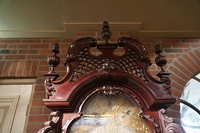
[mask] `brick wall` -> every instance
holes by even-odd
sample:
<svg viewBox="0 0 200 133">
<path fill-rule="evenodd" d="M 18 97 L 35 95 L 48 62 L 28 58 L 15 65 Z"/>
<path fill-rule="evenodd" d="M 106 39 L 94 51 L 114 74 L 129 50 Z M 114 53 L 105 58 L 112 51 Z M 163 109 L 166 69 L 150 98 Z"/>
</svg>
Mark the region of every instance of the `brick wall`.
<svg viewBox="0 0 200 133">
<path fill-rule="evenodd" d="M 34 93 L 32 103 L 30 110 L 30 116 L 28 120 L 27 133 L 35 133 L 43 126 L 43 122 L 49 119 L 49 113 L 51 112 L 48 108 L 44 107 L 42 99 L 45 98 L 45 92 L 43 84 L 44 80 L 43 73 L 47 73 L 49 71 L 49 67 L 47 63 L 47 59 L 51 54 L 51 47 L 53 43 L 57 42 L 60 47 L 60 53 L 57 55 L 61 58 L 61 62 L 59 66 L 54 69 L 62 78 L 65 74 L 66 69 L 63 64 L 69 46 L 73 41 L 77 39 L 85 36 L 89 36 L 96 37 L 98 41 L 102 41 L 100 34 L 102 32 L 87 32 L 77 32 L 74 39 L 61 38 L 51 39 L 0 39 L 0 74 L 1 78 L 7 78 L 11 77 L 18 78 L 27 77 L 25 78 L 35 77 L 37 78 L 36 85 L 34 89 Z M 164 51 L 164 55 L 167 56 L 168 62 L 165 69 L 174 73 L 171 77 L 173 82 L 173 88 L 172 92 L 174 96 L 180 97 L 184 86 L 190 78 L 195 72 L 199 70 L 200 59 L 197 57 L 200 57 L 200 39 L 162 39 L 142 38 L 138 38 L 145 46 L 149 52 L 149 56 L 153 64 L 150 68 L 151 74 L 155 76 L 160 70 L 160 68 L 156 66 L 154 60 L 156 56 L 154 52 L 155 52 L 155 45 L 159 44 L 163 47 Z M 170 107 L 168 115 L 178 119 L 179 115 L 179 101 L 176 104 Z M 119 36 L 129 36 L 129 33 L 125 31 L 119 32 L 112 32 L 113 35 L 110 42 L 116 42 Z"/>
</svg>

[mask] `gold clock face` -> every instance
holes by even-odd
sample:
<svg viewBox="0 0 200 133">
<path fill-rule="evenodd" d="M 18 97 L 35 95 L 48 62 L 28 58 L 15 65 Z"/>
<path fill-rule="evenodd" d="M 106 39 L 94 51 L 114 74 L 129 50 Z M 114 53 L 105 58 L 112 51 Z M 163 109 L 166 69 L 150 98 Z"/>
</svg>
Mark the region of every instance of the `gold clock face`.
<svg viewBox="0 0 200 133">
<path fill-rule="evenodd" d="M 139 116 L 140 109 L 131 102 L 129 101 L 127 97 L 121 95 L 110 97 L 99 95 L 95 95 L 87 102 L 83 109 L 83 116 L 77 121 L 72 125 L 70 133 L 150 133 L 152 132 L 150 128 L 147 124 L 145 120 L 140 117 Z"/>
</svg>

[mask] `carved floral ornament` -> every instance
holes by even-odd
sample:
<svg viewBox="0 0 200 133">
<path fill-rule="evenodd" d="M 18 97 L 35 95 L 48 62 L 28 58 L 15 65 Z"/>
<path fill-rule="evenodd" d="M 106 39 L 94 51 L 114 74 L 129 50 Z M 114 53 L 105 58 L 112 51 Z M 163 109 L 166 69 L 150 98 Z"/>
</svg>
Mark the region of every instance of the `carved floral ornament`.
<svg viewBox="0 0 200 133">
<path fill-rule="evenodd" d="M 60 59 L 57 55 L 59 52 L 59 46 L 57 43 L 53 44 L 52 51 L 52 55 L 47 59 L 50 66 L 50 70 L 48 73 L 44 74 L 46 78 L 44 84 L 46 92 L 46 99 L 44 99 L 44 105 L 53 110 L 51 121 L 45 122 L 45 127 L 41 129 L 38 133 L 78 133 L 80 125 L 84 126 L 81 130 L 87 129 L 87 133 L 93 133 L 102 132 L 105 130 L 111 132 L 122 133 L 126 131 L 141 133 L 145 132 L 150 133 L 183 133 L 178 124 L 173 123 L 172 118 L 166 119 L 162 108 L 166 108 L 176 102 L 176 98 L 171 95 L 171 81 L 170 77 L 171 73 L 164 70 L 164 67 L 167 62 L 166 58 L 162 53 L 163 51 L 160 45 L 156 45 L 156 52 L 157 56 L 155 60 L 156 64 L 162 69 L 157 75 L 161 80 L 158 80 L 152 77 L 148 69 L 151 64 L 147 51 L 143 44 L 137 40 L 129 37 L 123 37 L 119 38 L 118 42 L 114 44 L 109 43 L 112 34 L 109 28 L 109 24 L 105 21 L 103 24 L 102 38 L 106 41 L 102 44 L 98 44 L 96 39 L 91 37 L 85 37 L 77 40 L 70 45 L 64 65 L 65 65 L 67 70 L 66 74 L 62 79 L 57 81 L 58 75 L 55 70 L 55 67 L 59 65 Z M 125 52 L 123 55 L 117 55 L 113 52 L 118 48 L 123 48 Z M 102 53 L 99 55 L 95 55 L 90 52 L 90 48 L 96 48 Z M 141 123 L 146 128 L 138 128 Z M 119 128 L 120 123 L 125 128 Z M 115 121 L 113 125 L 111 121 Z M 109 126 L 105 126 L 106 122 Z M 83 125 L 85 121 L 87 124 Z"/>
</svg>

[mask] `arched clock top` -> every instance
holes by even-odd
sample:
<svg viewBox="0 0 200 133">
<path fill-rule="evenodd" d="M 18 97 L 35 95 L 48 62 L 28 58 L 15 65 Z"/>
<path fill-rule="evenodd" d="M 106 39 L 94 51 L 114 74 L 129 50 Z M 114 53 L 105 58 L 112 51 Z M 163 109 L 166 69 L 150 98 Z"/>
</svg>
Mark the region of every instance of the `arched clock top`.
<svg viewBox="0 0 200 133">
<path fill-rule="evenodd" d="M 172 83 L 170 77 L 171 73 L 164 70 L 164 67 L 167 63 L 166 57 L 162 53 L 163 51 L 161 46 L 157 45 L 155 48 L 155 52 L 157 56 L 155 60 L 156 65 L 160 67 L 160 71 L 157 75 L 160 80 L 153 78 L 149 71 L 149 67 L 152 63 L 148 56 L 147 50 L 142 43 L 137 40 L 130 37 L 122 37 L 115 43 L 109 43 L 112 34 L 109 29 L 109 25 L 107 21 L 104 21 L 102 29 L 102 37 L 105 43 L 98 44 L 96 38 L 88 37 L 81 38 L 70 44 L 64 65 L 66 66 L 67 70 L 66 75 L 60 80 L 56 80 L 59 75 L 56 72 L 54 68 L 59 65 L 60 59 L 57 54 L 59 53 L 59 46 L 57 43 L 53 44 L 52 51 L 52 55 L 47 59 L 50 66 L 50 70 L 48 73 L 44 74 L 46 78 L 44 84 L 46 92 L 46 99 L 43 100 L 45 105 L 55 112 L 51 114 L 53 116 L 52 121 L 50 121 L 37 133 L 45 133 L 49 132 L 56 133 L 70 133 L 72 125 L 84 116 L 84 106 L 86 106 L 88 101 L 94 97 L 102 95 L 110 99 L 114 99 L 120 96 L 127 99 L 138 107 L 139 111 L 137 119 L 146 122 L 147 126 L 139 131 L 143 132 L 145 130 L 150 133 L 149 131 L 156 133 L 166 133 L 171 132 L 182 133 L 182 131 L 178 125 L 169 119 L 165 119 L 164 110 L 176 102 L 176 98 L 171 95 L 171 89 Z M 124 50 L 123 54 L 119 55 L 114 52 L 119 48 L 125 49 Z M 99 54 L 95 54 L 91 52 L 92 47 L 99 50 Z M 103 131 L 102 126 L 97 128 L 91 128 L 91 132 L 94 130 Z M 127 130 L 132 130 L 131 126 L 126 124 L 123 126 L 128 127 Z M 124 113 L 131 114 L 131 112 L 124 110 Z M 126 121 L 125 123 L 130 123 L 130 121 Z M 117 129 L 117 125 L 113 127 Z M 103 113 L 104 116 L 108 115 Z M 106 110 L 103 107 L 102 110 Z"/>
</svg>

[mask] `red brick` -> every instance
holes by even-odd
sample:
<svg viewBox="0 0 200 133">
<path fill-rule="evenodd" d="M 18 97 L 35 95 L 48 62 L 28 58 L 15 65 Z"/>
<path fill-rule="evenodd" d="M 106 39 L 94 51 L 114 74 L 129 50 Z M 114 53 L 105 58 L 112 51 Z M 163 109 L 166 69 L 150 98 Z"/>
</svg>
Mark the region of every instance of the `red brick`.
<svg viewBox="0 0 200 133">
<path fill-rule="evenodd" d="M 200 43 L 194 43 L 189 45 L 192 47 L 199 47 L 200 45 Z"/>
<path fill-rule="evenodd" d="M 179 69 L 186 75 L 189 77 L 190 77 L 194 74 L 193 73 L 189 71 L 184 67 L 183 68 L 184 64 L 182 64 L 179 62 L 175 61 L 173 64 L 175 66 Z"/>
<path fill-rule="evenodd" d="M 184 60 L 182 56 L 180 59 L 179 57 L 179 62 L 188 70 L 192 73 L 196 72 L 196 70 L 194 70 L 191 66 L 189 62 Z"/>
<path fill-rule="evenodd" d="M 44 84 L 45 79 L 37 79 L 36 82 L 36 84 Z"/>
<path fill-rule="evenodd" d="M 193 51 L 196 56 L 199 57 L 200 57 L 200 51 L 199 50 L 195 50 Z"/>
<path fill-rule="evenodd" d="M 155 53 L 155 49 L 153 48 L 148 48 L 150 49 L 146 49 L 148 50 L 148 54 L 151 53 Z"/>
<path fill-rule="evenodd" d="M 181 97 L 182 93 L 181 89 L 180 91 L 175 89 L 173 89 L 172 92 L 173 95 L 179 97 Z"/>
<path fill-rule="evenodd" d="M 7 44 L 0 44 L 0 48 L 7 48 Z"/>
<path fill-rule="evenodd" d="M 153 71 L 150 71 L 150 73 L 152 76 L 156 76 L 159 72 L 160 70 L 155 71 L 157 70 Z"/>
<path fill-rule="evenodd" d="M 120 31 L 119 33 L 121 34 L 118 36 L 122 37 L 126 36 L 124 37 L 130 37 L 130 35 L 129 31 Z"/>
<path fill-rule="evenodd" d="M 40 49 L 39 51 L 39 55 L 40 54 L 52 55 L 52 53 L 50 49 Z"/>
<path fill-rule="evenodd" d="M 23 71 L 25 66 L 25 61 L 19 61 L 17 67 L 17 68 L 16 76 L 22 76 L 23 75 Z"/>
<path fill-rule="evenodd" d="M 11 67 L 12 61 L 6 61 L 5 64 L 4 69 L 2 75 L 3 76 L 9 76 L 10 71 Z"/>
<path fill-rule="evenodd" d="M 18 50 L 9 49 L 9 54 L 17 54 L 18 52 Z"/>
<path fill-rule="evenodd" d="M 36 115 L 38 116 L 30 116 L 29 118 L 29 122 L 44 122 L 48 120 L 48 116 L 42 116 Z"/>
<path fill-rule="evenodd" d="M 33 48 L 38 48 L 36 49 L 43 48 L 50 48 L 49 45 L 50 44 L 30 44 L 30 46 L 28 47 Z"/>
<path fill-rule="evenodd" d="M 172 66 L 168 69 L 172 72 L 174 73 L 172 74 L 175 74 L 179 76 L 180 78 L 181 76 L 181 79 L 185 82 L 187 82 L 189 77 L 183 74 L 185 73 L 179 69 L 178 69 L 173 66 Z"/>
<path fill-rule="evenodd" d="M 9 76 L 15 76 L 15 74 L 17 70 L 18 61 L 14 61 L 13 60 L 12 65 Z"/>
<path fill-rule="evenodd" d="M 123 32 L 121 33 L 125 35 L 126 33 L 125 34 L 126 31 L 112 31 L 111 30 L 112 34 L 111 36 L 115 36 L 120 37 L 120 32 Z M 100 34 L 97 36 L 102 36 L 100 31 Z M 129 31 L 127 31 L 127 32 L 128 32 Z"/>
<path fill-rule="evenodd" d="M 41 43 L 42 40 L 40 39 L 23 39 L 22 38 L 21 43 Z"/>
<path fill-rule="evenodd" d="M 54 111 L 52 111 L 52 110 L 46 107 L 44 107 L 43 114 L 49 114 Z"/>
<path fill-rule="evenodd" d="M 63 50 L 61 49 L 64 48 L 66 49 L 67 48 L 68 50 L 69 46 L 74 42 L 70 43 L 67 43 L 59 44 L 59 50 Z"/>
<path fill-rule="evenodd" d="M 38 132 L 40 128 L 40 124 L 36 123 L 29 123 L 27 126 L 27 132 Z"/>
<path fill-rule="evenodd" d="M 161 39 L 162 43 L 180 43 L 180 40 L 178 39 L 162 39 L 162 41 Z"/>
<path fill-rule="evenodd" d="M 150 59 L 151 59 L 152 63 L 155 59 L 156 57 L 156 54 L 154 53 L 150 53 L 148 54 Z"/>
<path fill-rule="evenodd" d="M 33 100 L 32 102 L 32 106 L 44 106 L 44 103 L 42 99 L 40 100 Z"/>
<path fill-rule="evenodd" d="M 42 43 L 51 43 L 52 44 L 57 43 L 61 43 L 61 39 L 44 39 L 43 38 Z"/>
<path fill-rule="evenodd" d="M 183 89 L 185 85 L 186 84 L 182 85 L 181 85 L 173 81 L 173 78 L 172 81 L 172 95 L 174 91 L 177 91 L 182 92 Z M 175 94 L 175 96 L 176 96 L 176 95 Z"/>
<path fill-rule="evenodd" d="M 38 107 L 34 108 L 32 107 L 30 110 L 30 114 L 42 114 L 42 107 Z"/>
<path fill-rule="evenodd" d="M 192 49 L 189 48 L 185 48 L 187 49 L 183 49 L 185 53 L 190 51 Z"/>
<path fill-rule="evenodd" d="M 8 44 L 8 48 L 28 48 L 29 47 L 28 44 Z"/>
<path fill-rule="evenodd" d="M 143 40 L 142 38 L 142 43 L 160 43 L 162 41 L 159 39 L 148 39 L 144 38 Z"/>
<path fill-rule="evenodd" d="M 68 49 L 69 48 L 64 48 L 60 50 L 60 54 L 66 54 L 65 57 L 67 55 Z M 58 55 L 59 57 L 61 56 L 59 55 Z"/>
<path fill-rule="evenodd" d="M 33 49 L 35 50 L 27 49 L 22 49 L 24 50 L 19 50 L 18 54 L 38 54 L 38 50 Z"/>
<path fill-rule="evenodd" d="M 28 61 L 30 60 L 26 61 L 24 71 L 23 76 L 30 76 L 31 69 L 32 65 L 32 61 Z"/>
<path fill-rule="evenodd" d="M 1 76 L 4 68 L 5 62 L 5 61 L 0 61 L 0 67 L 1 65 L 0 70 L 0 74 Z"/>
<path fill-rule="evenodd" d="M 39 61 L 33 61 L 32 64 L 30 76 L 36 76 L 37 74 L 38 69 Z"/>
<path fill-rule="evenodd" d="M 146 49 L 149 50 L 147 49 L 152 49 L 155 48 L 151 46 L 153 45 L 149 43 L 145 43 L 143 44 Z"/>
<path fill-rule="evenodd" d="M 70 43 L 74 42 L 74 39 L 62 39 L 62 43 Z"/>
<path fill-rule="evenodd" d="M 175 53 L 176 58 L 178 58 L 183 55 L 179 53 Z"/>
<path fill-rule="evenodd" d="M 58 71 L 66 71 L 66 67 L 64 65 L 60 65 L 56 67 L 55 69 L 56 73 Z M 50 70 L 48 69 L 44 70 L 46 71 Z"/>
<path fill-rule="evenodd" d="M 46 71 L 47 72 L 48 71 L 50 67 L 48 66 L 39 66 L 39 71 Z"/>
<path fill-rule="evenodd" d="M 45 91 L 45 89 L 44 85 L 36 85 L 35 87 L 35 91 Z"/>
<path fill-rule="evenodd" d="M 76 41 L 82 38 L 82 36 L 78 36 L 80 37 L 77 36 L 75 37 L 74 38 L 75 42 Z"/>
<path fill-rule="evenodd" d="M 177 76 L 176 76 L 174 73 L 171 77 L 172 80 L 179 84 L 183 84 L 182 85 L 187 83 L 187 81 L 184 81 L 181 77 Z"/>
<path fill-rule="evenodd" d="M 177 44 L 172 44 L 172 47 L 175 48 L 190 48 L 190 44 L 181 44 L 175 43 Z"/>
<path fill-rule="evenodd" d="M 26 59 L 26 55 L 7 55 L 6 54 L 5 59 L 9 60 L 13 60 Z"/>
<path fill-rule="evenodd" d="M 193 59 L 195 63 L 199 65 L 200 64 L 200 60 L 199 57 L 197 57 L 194 53 L 194 51 L 190 51 L 192 52 L 189 52 L 190 57 Z"/>
<path fill-rule="evenodd" d="M 35 98 L 39 98 L 44 99 L 46 94 L 45 92 L 35 92 L 33 96 L 34 100 Z"/>
<path fill-rule="evenodd" d="M 175 54 L 169 54 L 165 53 L 164 56 L 166 56 L 167 60 L 169 58 L 175 58 L 176 57 Z"/>
<path fill-rule="evenodd" d="M 117 42 L 119 38 L 120 37 L 111 36 L 110 42 L 111 41 L 117 43 Z"/>
<path fill-rule="evenodd" d="M 184 43 L 198 43 L 198 39 L 182 39 L 181 42 Z"/>
<path fill-rule="evenodd" d="M 149 69 L 151 71 L 158 70 L 156 65 L 154 64 L 150 66 Z"/>
<path fill-rule="evenodd" d="M 40 65 L 48 65 L 49 66 L 47 62 L 47 60 L 40 60 Z"/>
<path fill-rule="evenodd" d="M 21 40 L 19 39 L 0 39 L 0 43 L 20 43 Z"/>
<path fill-rule="evenodd" d="M 45 71 L 47 72 L 41 71 L 40 71 L 37 73 L 37 77 L 40 78 L 44 78 L 44 76 L 45 78 L 44 73 L 46 73 L 50 70 Z"/>
<path fill-rule="evenodd" d="M 27 55 L 27 59 L 47 59 L 47 55 Z"/>
<path fill-rule="evenodd" d="M 193 61 L 193 59 L 189 56 L 186 54 L 184 54 L 183 57 L 186 61 L 190 64 L 194 71 L 198 71 L 199 69 L 199 65 L 195 63 L 197 62 Z"/>
</svg>

